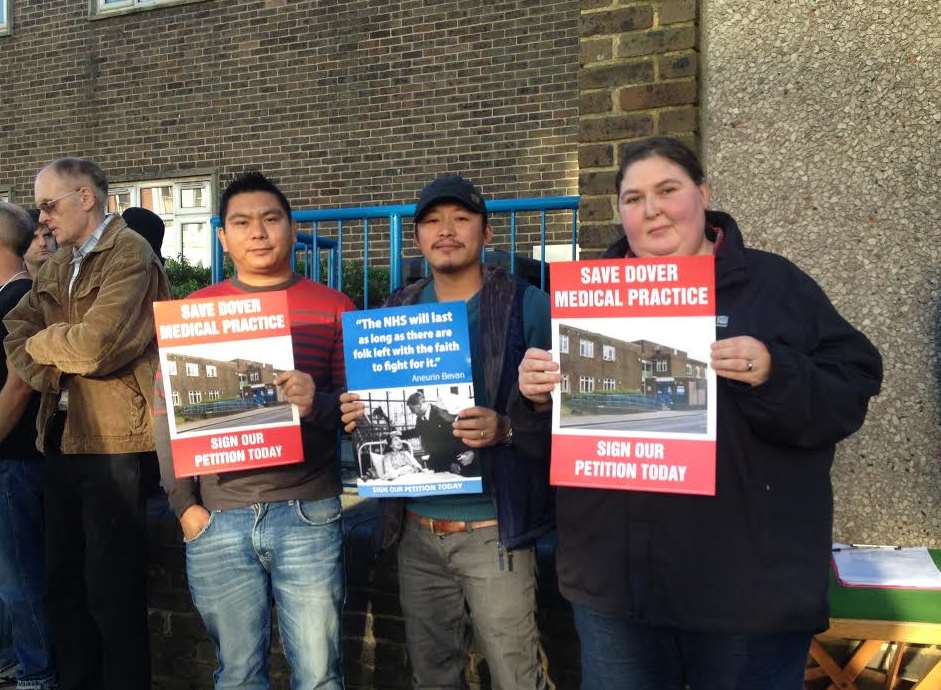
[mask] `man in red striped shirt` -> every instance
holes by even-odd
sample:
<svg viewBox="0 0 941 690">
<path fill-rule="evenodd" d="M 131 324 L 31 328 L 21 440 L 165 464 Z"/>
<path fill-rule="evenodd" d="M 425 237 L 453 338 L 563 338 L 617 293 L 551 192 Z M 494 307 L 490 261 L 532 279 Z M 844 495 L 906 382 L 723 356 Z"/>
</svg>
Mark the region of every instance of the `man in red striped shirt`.
<svg viewBox="0 0 941 690">
<path fill-rule="evenodd" d="M 285 372 L 276 379 L 288 401 L 299 406 L 305 459 L 301 464 L 202 476 L 199 480 L 174 478 L 163 389 L 157 385 L 157 443 L 163 485 L 182 527 L 187 556 L 187 574 L 192 598 L 217 648 L 218 667 L 214 675 L 216 690 L 269 687 L 267 664 L 271 625 L 271 595 L 277 604 L 281 638 L 292 672 L 291 688 L 342 688 L 340 617 L 344 597 L 339 466 L 337 451 L 338 397 L 345 384 L 340 314 L 354 307 L 345 295 L 293 273 L 290 262 L 297 230 L 285 195 L 260 173 L 248 173 L 235 179 L 222 194 L 219 211 L 223 224 L 218 236 L 235 267 L 237 276 L 189 295 L 201 298 L 280 290 L 287 291 L 296 370 Z"/>
</svg>

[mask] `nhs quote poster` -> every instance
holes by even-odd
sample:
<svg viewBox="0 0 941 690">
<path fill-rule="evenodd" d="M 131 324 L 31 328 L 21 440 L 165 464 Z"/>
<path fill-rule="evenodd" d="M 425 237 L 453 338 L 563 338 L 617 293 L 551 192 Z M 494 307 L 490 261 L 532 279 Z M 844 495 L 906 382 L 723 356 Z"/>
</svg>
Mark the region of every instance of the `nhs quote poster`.
<svg viewBox="0 0 941 690">
<path fill-rule="evenodd" d="M 343 313 L 343 337 L 348 390 L 358 394 L 365 407 L 365 415 L 358 422 L 353 437 L 360 495 L 378 497 L 413 497 L 444 494 L 479 493 L 483 490 L 478 453 L 453 436 L 453 424 L 459 412 L 475 405 L 466 306 L 465 302 L 427 304 Z"/>
<path fill-rule="evenodd" d="M 237 296 L 157 302 L 154 306 L 162 380 L 166 397 L 175 476 L 180 477 L 244 470 L 303 462 L 303 456 L 298 409 L 286 401 L 274 380 L 282 373 L 294 369 L 287 297 L 283 291 Z"/>
<path fill-rule="evenodd" d="M 563 486 L 715 495 L 716 377 L 709 364 L 711 344 L 715 341 L 715 288 L 713 256 L 663 258 L 551 263 L 553 355 L 559 363 L 563 381 L 553 395 L 553 430 L 550 483 Z"/>
</svg>

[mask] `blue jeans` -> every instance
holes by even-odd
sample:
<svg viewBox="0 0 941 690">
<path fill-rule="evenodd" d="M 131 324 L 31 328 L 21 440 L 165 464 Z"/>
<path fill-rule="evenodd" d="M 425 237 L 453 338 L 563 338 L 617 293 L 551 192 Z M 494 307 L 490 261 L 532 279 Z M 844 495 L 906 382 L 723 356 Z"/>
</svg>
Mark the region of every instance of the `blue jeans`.
<svg viewBox="0 0 941 690">
<path fill-rule="evenodd" d="M 16 687 L 20 690 L 45 690 L 56 687 L 52 648 L 43 602 L 44 590 L 43 553 L 44 549 L 42 492 L 43 466 L 40 462 L 0 460 L 0 597 L 4 617 L 9 621 L 16 658 L 19 664 Z"/>
<path fill-rule="evenodd" d="M 811 631 L 770 634 L 737 634 L 689 632 L 671 628 L 657 628 L 634 622 L 622 617 L 609 616 L 585 607 L 574 606 L 575 622 L 581 644 L 583 690 L 683 690 L 685 683 L 692 690 L 801 690 L 811 636 Z"/>
<path fill-rule="evenodd" d="M 270 686 L 267 667 L 271 636 L 271 599 L 277 604 L 279 628 L 285 655 L 291 668 L 291 690 L 343 689 L 340 622 L 344 596 L 344 578 L 340 500 L 336 497 L 315 501 L 288 501 L 256 504 L 236 509 L 212 512 L 206 529 L 186 544 L 188 577 L 191 596 L 217 649 L 218 665 L 214 675 L 215 690 L 268 690 Z"/>
</svg>

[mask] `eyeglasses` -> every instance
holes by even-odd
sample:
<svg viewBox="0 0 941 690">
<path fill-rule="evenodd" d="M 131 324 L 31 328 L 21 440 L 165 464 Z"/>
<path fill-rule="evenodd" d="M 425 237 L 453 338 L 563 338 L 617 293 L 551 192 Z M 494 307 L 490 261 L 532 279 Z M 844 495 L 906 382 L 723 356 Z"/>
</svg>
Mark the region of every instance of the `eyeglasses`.
<svg viewBox="0 0 941 690">
<path fill-rule="evenodd" d="M 45 213 L 47 215 L 51 215 L 55 210 L 57 204 L 62 200 L 74 194 L 81 192 L 83 188 L 78 188 L 55 199 L 37 204 L 37 208 L 41 213 Z"/>
</svg>

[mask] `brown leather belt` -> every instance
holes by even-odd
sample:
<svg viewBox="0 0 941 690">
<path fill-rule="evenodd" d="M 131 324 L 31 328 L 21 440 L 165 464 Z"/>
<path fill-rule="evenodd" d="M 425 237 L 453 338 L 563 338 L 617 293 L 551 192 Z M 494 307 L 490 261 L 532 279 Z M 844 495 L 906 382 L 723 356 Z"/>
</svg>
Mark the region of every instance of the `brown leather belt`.
<svg viewBox="0 0 941 690">
<path fill-rule="evenodd" d="M 420 515 L 411 511 L 405 511 L 409 520 L 422 527 L 427 529 L 437 536 L 441 536 L 454 533 L 463 532 L 471 532 L 478 529 L 497 526 L 498 521 L 494 519 L 475 521 L 467 521 L 440 519 L 435 519 Z"/>
</svg>

